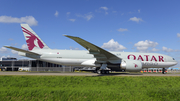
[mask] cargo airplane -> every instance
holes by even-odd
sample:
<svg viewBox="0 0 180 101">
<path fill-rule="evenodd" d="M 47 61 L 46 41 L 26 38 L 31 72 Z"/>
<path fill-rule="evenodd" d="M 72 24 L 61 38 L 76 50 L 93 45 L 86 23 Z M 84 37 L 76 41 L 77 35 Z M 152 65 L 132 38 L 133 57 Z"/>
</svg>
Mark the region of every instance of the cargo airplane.
<svg viewBox="0 0 180 101">
<path fill-rule="evenodd" d="M 82 46 L 87 49 L 87 51 L 83 50 L 62 50 L 50 49 L 40 38 L 28 25 L 29 24 L 21 24 L 21 27 L 29 50 L 25 50 L 17 48 L 10 46 L 3 46 L 17 51 L 19 55 L 31 58 L 48 62 L 63 65 L 75 66 L 88 67 L 96 67 L 97 73 L 106 74 L 104 73 L 109 73 L 110 69 L 112 71 L 120 71 L 122 70 L 130 72 L 137 72 L 141 71 L 142 68 L 163 68 L 162 74 L 166 73 L 165 72 L 165 68 L 173 66 L 177 64 L 177 61 L 173 58 L 169 56 L 161 54 L 155 53 L 151 53 L 131 52 L 117 52 L 107 51 L 89 42 L 78 37 L 71 36 L 67 35 L 63 35 L 75 41 Z"/>
</svg>

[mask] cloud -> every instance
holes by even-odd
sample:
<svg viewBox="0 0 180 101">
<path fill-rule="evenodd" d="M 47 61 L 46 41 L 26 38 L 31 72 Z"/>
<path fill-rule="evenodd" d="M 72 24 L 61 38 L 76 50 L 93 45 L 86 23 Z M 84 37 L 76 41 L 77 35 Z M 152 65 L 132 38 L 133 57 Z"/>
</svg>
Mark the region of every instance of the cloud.
<svg viewBox="0 0 180 101">
<path fill-rule="evenodd" d="M 108 8 L 106 7 L 100 7 L 100 9 L 108 10 Z"/>
<path fill-rule="evenodd" d="M 170 48 L 164 47 L 163 45 L 162 50 L 165 52 L 173 52 L 174 50 Z"/>
<path fill-rule="evenodd" d="M 1 56 L 1 58 L 8 58 L 5 56 Z"/>
<path fill-rule="evenodd" d="M 17 43 L 11 43 L 11 46 L 17 46 L 19 44 Z"/>
<path fill-rule="evenodd" d="M 134 21 L 138 23 L 138 22 L 143 21 L 141 18 L 133 17 L 134 18 L 130 18 L 129 20 Z"/>
<path fill-rule="evenodd" d="M 23 44 L 21 48 L 21 49 L 28 50 L 28 46 L 25 44 Z"/>
<path fill-rule="evenodd" d="M 0 23 L 26 23 L 30 25 L 30 26 L 34 26 L 38 24 L 38 20 L 37 22 L 36 20 L 33 16 L 29 16 L 18 18 L 13 17 L 9 16 L 0 16 Z"/>
<path fill-rule="evenodd" d="M 155 47 L 159 44 L 157 42 L 149 41 L 150 40 L 146 40 L 144 41 L 140 41 L 133 46 L 138 47 L 144 46 L 147 47 Z"/>
<path fill-rule="evenodd" d="M 65 14 L 70 15 L 71 12 L 68 12 Z"/>
<path fill-rule="evenodd" d="M 57 17 L 58 17 L 59 13 L 57 10 L 54 15 Z"/>
<path fill-rule="evenodd" d="M 18 54 L 18 51 L 12 50 L 10 51 L 14 54 Z"/>
<path fill-rule="evenodd" d="M 127 31 L 129 30 L 127 29 L 121 28 L 117 30 L 120 32 Z"/>
<path fill-rule="evenodd" d="M 148 47 L 137 47 L 137 50 L 140 52 L 147 52 Z"/>
<path fill-rule="evenodd" d="M 6 53 L 8 51 L 7 48 L 3 47 L 1 47 L 0 50 L 1 53 Z"/>
<path fill-rule="evenodd" d="M 71 46 L 69 48 L 72 50 L 79 50 L 79 48 L 75 48 Z"/>
<path fill-rule="evenodd" d="M 155 52 L 160 51 L 159 49 L 153 48 L 151 51 Z"/>
<path fill-rule="evenodd" d="M 138 13 L 140 13 L 140 9 L 139 8 Z"/>
<path fill-rule="evenodd" d="M 112 13 L 117 13 L 117 11 L 112 11 Z"/>
<path fill-rule="evenodd" d="M 108 8 L 106 7 L 101 7 L 99 8 L 105 10 L 105 13 L 107 16 L 108 12 L 107 13 Z"/>
<path fill-rule="evenodd" d="M 28 50 L 28 46 L 25 44 L 23 44 L 21 48 L 21 49 Z M 14 54 L 18 54 L 18 51 L 12 50 L 10 51 Z"/>
<path fill-rule="evenodd" d="M 66 14 L 68 18 L 69 16 L 71 13 L 72 12 L 67 12 Z"/>
<path fill-rule="evenodd" d="M 149 41 L 150 40 L 147 40 L 143 41 L 139 41 L 139 42 L 134 44 L 134 45 L 137 49 L 138 51 L 143 52 L 147 52 L 147 49 L 150 47 L 155 47 L 159 44 L 157 42 Z M 155 52 L 155 49 L 151 50 L 153 51 L 154 50 Z"/>
<path fill-rule="evenodd" d="M 11 41 L 15 40 L 12 38 L 7 39 L 10 41 Z"/>
<path fill-rule="evenodd" d="M 7 56 L 0 56 L 0 58 L 7 58 L 12 56 L 9 55 Z"/>
<path fill-rule="evenodd" d="M 102 43 L 104 44 L 100 47 L 107 49 L 111 51 L 121 51 L 127 48 L 125 47 L 124 46 L 119 44 L 117 41 L 115 43 L 114 39 L 112 39 L 108 42 L 106 43 Z"/>
<path fill-rule="evenodd" d="M 92 18 L 94 17 L 92 13 L 93 12 L 88 12 L 90 13 L 82 15 L 80 14 L 76 14 L 77 17 L 81 17 L 87 20 L 88 21 Z"/>
<path fill-rule="evenodd" d="M 180 37 L 180 33 L 177 33 L 177 37 Z"/>
<path fill-rule="evenodd" d="M 76 19 L 69 19 L 69 21 L 75 22 Z"/>
</svg>

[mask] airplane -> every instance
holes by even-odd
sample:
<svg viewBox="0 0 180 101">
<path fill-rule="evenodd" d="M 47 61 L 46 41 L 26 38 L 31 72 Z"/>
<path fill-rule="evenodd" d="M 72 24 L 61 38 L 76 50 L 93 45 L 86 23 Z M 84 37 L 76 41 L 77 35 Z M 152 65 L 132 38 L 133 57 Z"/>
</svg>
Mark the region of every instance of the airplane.
<svg viewBox="0 0 180 101">
<path fill-rule="evenodd" d="M 21 24 L 21 26 L 27 45 L 29 50 L 25 50 L 10 46 L 4 46 L 4 47 L 12 49 L 19 52 L 18 53 L 19 55 L 39 60 L 57 64 L 62 65 L 71 66 L 92 67 L 96 67 L 97 73 L 102 74 L 107 74 L 111 71 L 120 71 L 135 72 L 139 72 L 144 68 L 163 68 L 162 73 L 165 74 L 165 68 L 167 68 L 173 66 L 177 64 L 177 61 L 173 58 L 169 56 L 161 54 L 155 53 L 151 53 L 131 52 L 119 52 L 107 51 L 81 38 L 67 35 L 63 35 L 73 40 L 82 46 L 87 49 L 87 51 L 83 50 L 64 50 L 50 49 L 40 38 L 29 26 L 28 24 Z"/>
</svg>

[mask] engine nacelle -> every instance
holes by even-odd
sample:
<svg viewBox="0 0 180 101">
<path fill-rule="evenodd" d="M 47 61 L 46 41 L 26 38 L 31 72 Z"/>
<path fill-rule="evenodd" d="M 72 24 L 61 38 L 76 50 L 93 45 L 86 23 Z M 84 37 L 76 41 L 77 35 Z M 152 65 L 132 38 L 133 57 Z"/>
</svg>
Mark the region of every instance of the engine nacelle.
<svg viewBox="0 0 180 101">
<path fill-rule="evenodd" d="M 141 61 L 133 60 L 121 60 L 120 68 L 126 70 L 124 71 L 135 72 L 140 72 L 138 71 L 142 70 L 142 65 Z"/>
</svg>

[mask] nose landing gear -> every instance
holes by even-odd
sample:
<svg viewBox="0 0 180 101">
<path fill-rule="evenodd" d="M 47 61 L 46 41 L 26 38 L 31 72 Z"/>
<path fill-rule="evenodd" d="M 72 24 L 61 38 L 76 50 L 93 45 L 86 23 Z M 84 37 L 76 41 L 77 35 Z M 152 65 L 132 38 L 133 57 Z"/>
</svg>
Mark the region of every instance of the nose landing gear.
<svg viewBox="0 0 180 101">
<path fill-rule="evenodd" d="M 167 73 L 165 68 L 162 69 L 162 74 L 166 74 Z"/>
</svg>

